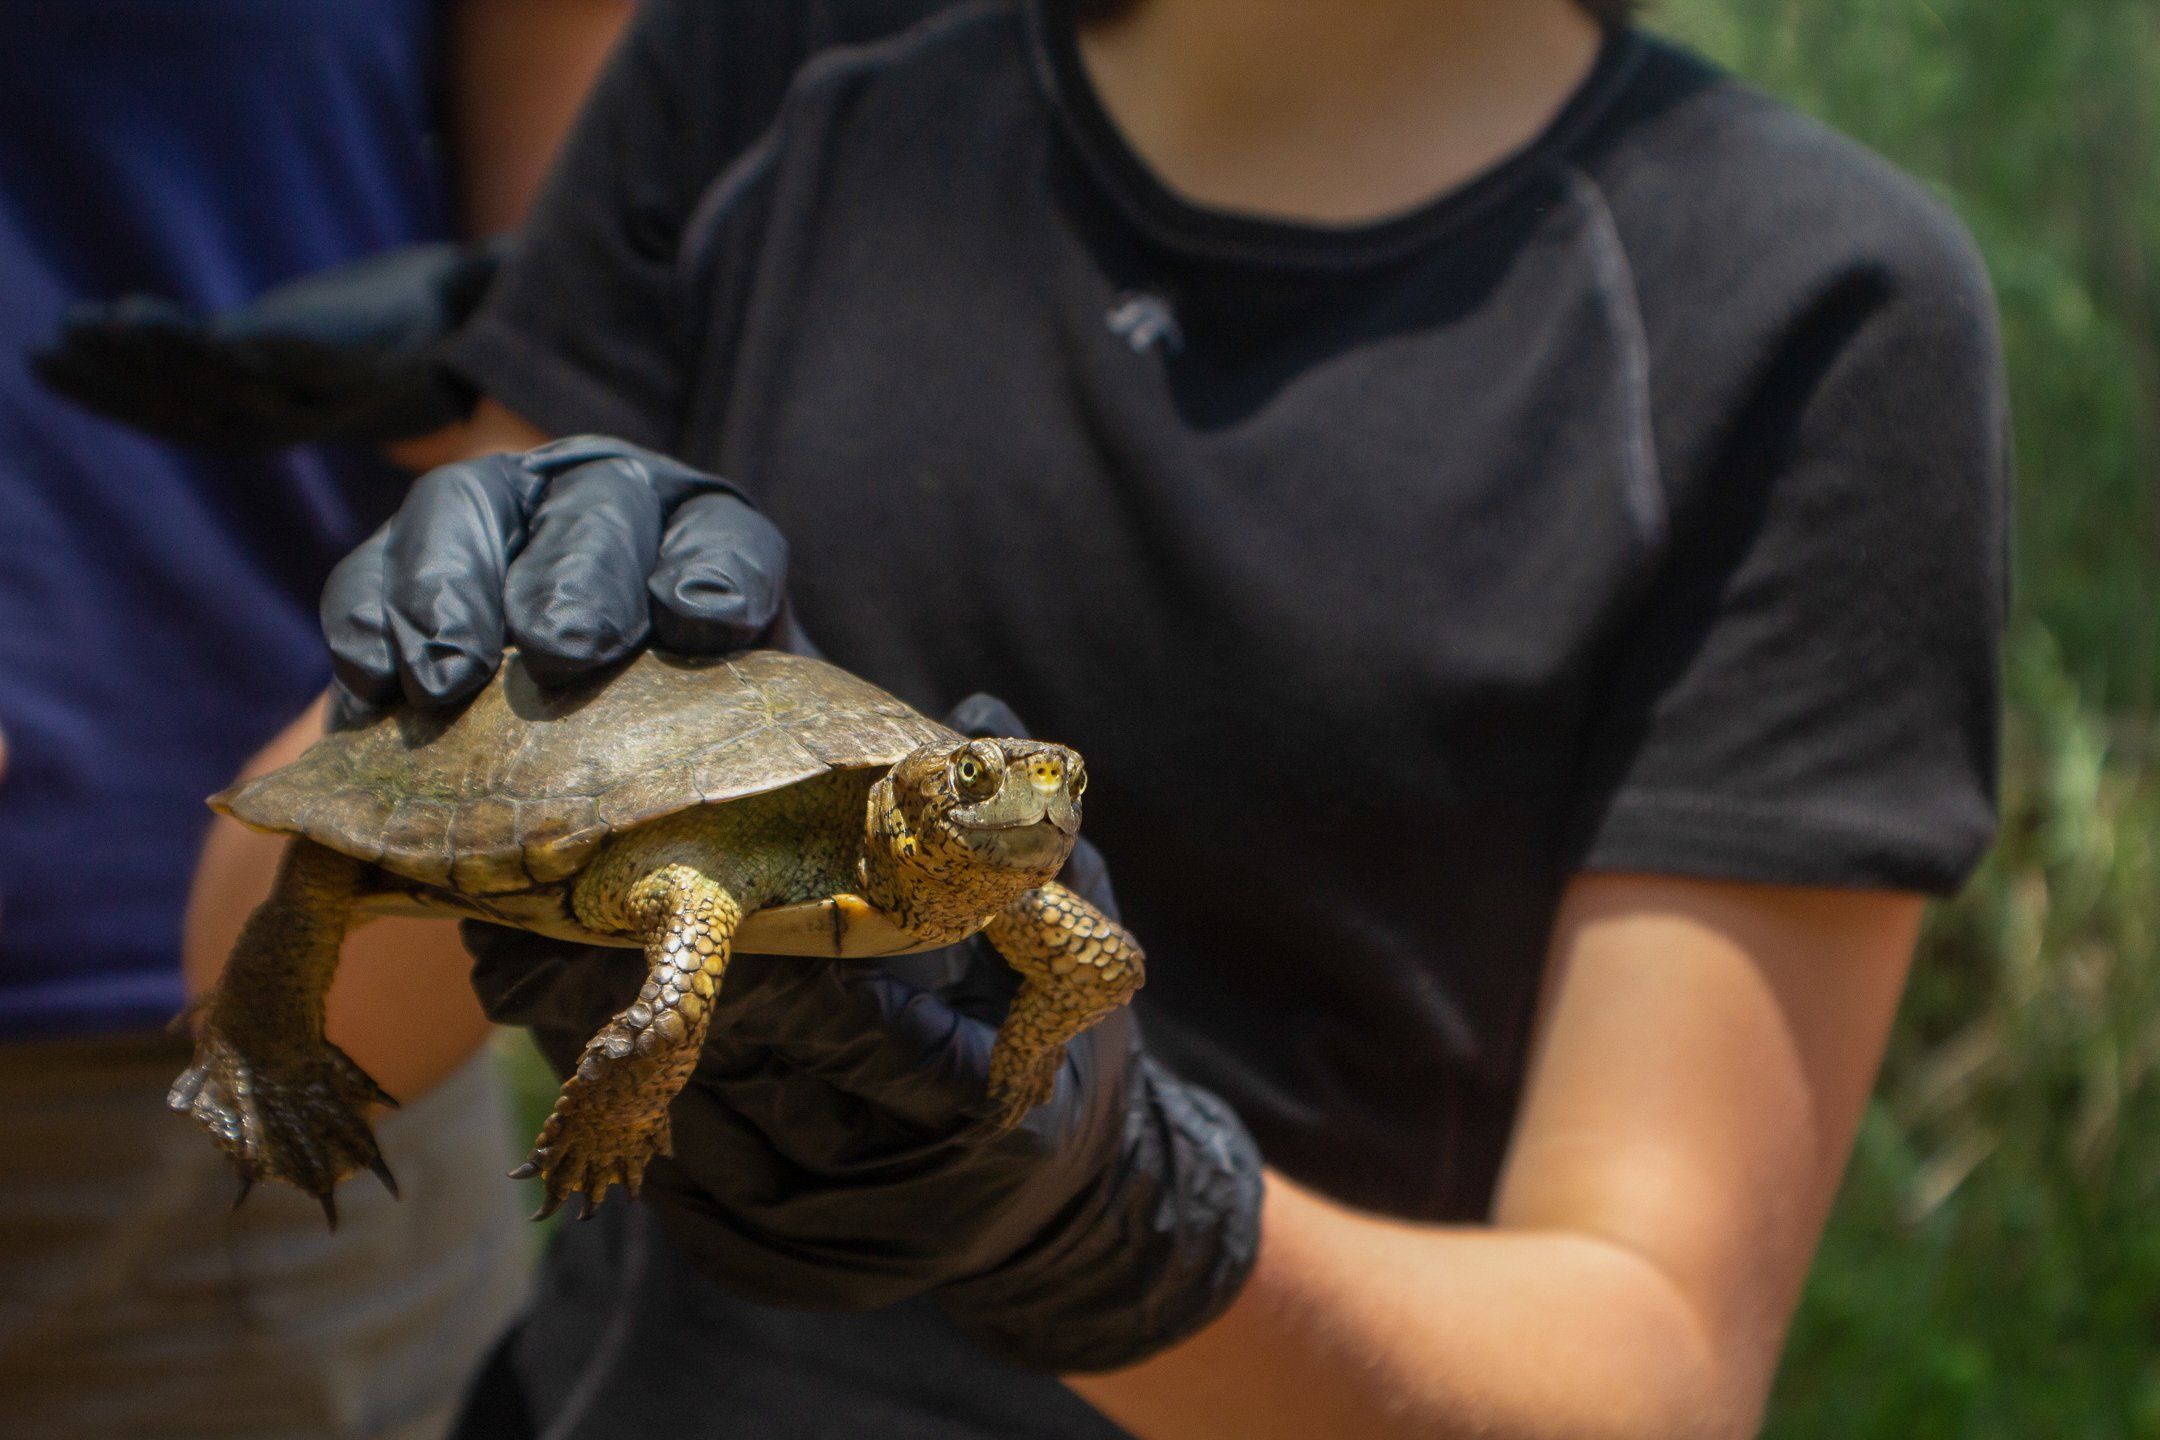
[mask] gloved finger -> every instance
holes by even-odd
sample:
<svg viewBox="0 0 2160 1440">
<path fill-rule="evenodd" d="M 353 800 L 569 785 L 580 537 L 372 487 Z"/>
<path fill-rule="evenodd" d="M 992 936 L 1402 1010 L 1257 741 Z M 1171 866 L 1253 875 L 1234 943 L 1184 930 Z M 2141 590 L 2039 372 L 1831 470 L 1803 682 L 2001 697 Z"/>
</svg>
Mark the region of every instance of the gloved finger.
<svg viewBox="0 0 2160 1440">
<path fill-rule="evenodd" d="M 621 458 L 586 463 L 552 478 L 534 513 L 529 540 L 509 569 L 504 606 L 508 631 L 537 676 L 549 684 L 563 683 L 623 658 L 645 641 L 650 629 L 644 585 L 659 552 L 663 516 L 659 499 L 639 465 Z"/>
<path fill-rule="evenodd" d="M 363 726 L 373 721 L 380 714 L 380 708 L 360 700 L 340 681 L 334 678 L 327 691 L 325 727 L 327 732 L 334 733 Z"/>
<path fill-rule="evenodd" d="M 312 337 L 268 334 L 231 347 L 228 357 L 236 371 L 229 383 L 229 402 L 242 411 L 247 435 L 257 444 L 296 443 L 329 439 L 360 443 L 402 438 L 442 428 L 470 413 L 477 392 L 437 364 L 431 352 L 341 347 Z"/>
<path fill-rule="evenodd" d="M 380 369 L 378 358 L 370 352 L 341 349 L 308 337 L 268 336 L 226 343 L 223 350 L 248 398 L 264 397 L 281 410 L 305 409 L 350 404 L 352 395 L 374 383 Z"/>
<path fill-rule="evenodd" d="M 647 570 L 647 614 L 653 639 L 664 648 L 695 654 L 722 653 L 755 642 L 772 626 L 782 604 L 787 548 L 779 532 L 726 482 L 666 456 L 607 436 L 574 436 L 529 452 L 526 463 L 542 476 L 554 476 L 602 462 L 641 478 L 653 493 L 663 522 L 657 563 Z"/>
<path fill-rule="evenodd" d="M 766 1127 L 753 1121 L 730 1101 L 704 1097 L 695 1078 L 672 1110 L 674 1157 L 656 1159 L 647 1171 L 642 1197 L 676 1247 L 704 1275 L 745 1300 L 783 1307 L 859 1310 L 897 1302 L 923 1291 L 922 1274 L 936 1259 L 911 1252 L 910 1234 L 878 1235 L 875 1245 L 866 1245 L 854 1187 L 806 1182 L 802 1167 L 780 1151 Z M 838 1134 L 847 1119 L 812 1108 L 799 1117 L 817 1131 Z M 924 1246 L 933 1242 L 931 1227 L 919 1226 Z"/>
<path fill-rule="evenodd" d="M 913 1127 L 943 1131 L 982 1104 L 996 1028 L 953 1007 L 937 991 L 914 985 L 876 966 L 845 962 L 796 962 L 786 970 L 768 969 L 752 995 L 728 998 L 714 1018 L 715 1044 L 755 1047 L 779 1062 L 785 1071 L 865 1101 Z M 740 977 L 730 974 L 723 995 Z"/>
<path fill-rule="evenodd" d="M 65 320 L 54 345 L 33 357 L 33 364 L 46 383 L 93 409 L 130 422 L 139 414 L 175 410 L 188 415 L 216 394 L 227 368 L 225 360 L 207 346 L 194 317 L 167 302 L 134 296 L 140 302 L 75 308 Z M 124 317 L 147 309 L 148 315 L 136 324 Z"/>
<path fill-rule="evenodd" d="M 667 649 L 690 654 L 717 654 L 754 644 L 772 628 L 782 606 L 788 557 L 786 542 L 777 528 L 752 507 L 731 493 L 715 492 L 686 497 L 669 515 L 658 559 L 648 585 L 653 626 L 658 643 Z"/>
<path fill-rule="evenodd" d="M 332 666 L 337 686 L 354 708 L 379 710 L 394 704 L 399 694 L 398 674 L 383 593 L 390 526 L 386 523 L 333 568 L 320 599 L 319 620 L 332 655 Z M 344 718 L 348 721 L 356 717 L 349 708 Z"/>
<path fill-rule="evenodd" d="M 213 439 L 220 431 L 204 416 L 204 407 L 177 393 L 178 387 L 159 390 L 145 388 L 136 374 L 72 352 L 47 351 L 32 356 L 29 363 L 38 380 L 49 390 L 94 413 L 161 438 L 199 444 Z"/>
<path fill-rule="evenodd" d="M 149 341 L 183 335 L 200 338 L 206 322 L 199 311 L 164 297 L 142 293 L 129 293 L 106 302 L 82 302 L 69 306 L 63 315 L 60 329 L 69 342 L 97 338 L 123 341 L 134 339 Z"/>
<path fill-rule="evenodd" d="M 500 262 L 493 250 L 453 242 L 432 242 L 396 248 L 326 271 L 309 274 L 265 292 L 252 303 L 223 314 L 211 323 L 220 335 L 237 340 L 305 338 L 329 350 L 383 352 L 416 350 L 434 342 L 465 318 Z"/>
<path fill-rule="evenodd" d="M 228 358 L 182 342 L 147 344 L 138 338 L 107 345 L 101 342 L 33 355 L 32 367 L 46 387 L 112 419 L 162 438 L 217 448 L 258 448 L 320 437 L 322 430 L 296 427 L 281 384 L 242 373 Z"/>
<path fill-rule="evenodd" d="M 136 388 L 146 393 L 162 392 L 177 384 L 212 385 L 228 376 L 232 363 L 226 348 L 211 338 L 201 317 L 190 309 L 159 297 L 139 294 L 125 296 L 106 304 L 73 307 L 63 321 L 58 348 L 104 368 L 111 374 L 127 376 Z"/>
<path fill-rule="evenodd" d="M 504 593 L 509 565 L 526 541 L 528 518 L 545 481 L 515 455 L 499 454 L 437 468 L 419 479 L 391 523 L 384 565 L 384 605 L 401 688 L 408 699 L 422 706 L 442 706 L 462 701 L 484 686 L 499 666 L 505 638 Z"/>
</svg>

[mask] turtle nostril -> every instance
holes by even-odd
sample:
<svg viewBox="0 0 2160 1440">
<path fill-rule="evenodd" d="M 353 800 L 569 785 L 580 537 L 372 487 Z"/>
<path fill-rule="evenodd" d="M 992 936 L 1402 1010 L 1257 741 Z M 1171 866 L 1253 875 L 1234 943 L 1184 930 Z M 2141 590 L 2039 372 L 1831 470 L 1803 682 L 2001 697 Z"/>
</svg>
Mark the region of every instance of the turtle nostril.
<svg viewBox="0 0 2160 1440">
<path fill-rule="evenodd" d="M 1055 794 L 1062 786 L 1064 778 L 1064 768 L 1061 762 L 1050 758 L 1042 758 L 1033 762 L 1030 768 L 1030 781 L 1034 788 L 1045 794 Z"/>
</svg>

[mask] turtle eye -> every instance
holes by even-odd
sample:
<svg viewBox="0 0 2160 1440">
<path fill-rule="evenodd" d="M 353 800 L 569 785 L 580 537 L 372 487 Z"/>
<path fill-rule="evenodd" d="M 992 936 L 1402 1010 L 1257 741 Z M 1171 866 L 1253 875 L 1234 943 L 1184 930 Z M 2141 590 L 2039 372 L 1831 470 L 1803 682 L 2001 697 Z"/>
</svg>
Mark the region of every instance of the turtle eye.
<svg viewBox="0 0 2160 1440">
<path fill-rule="evenodd" d="M 997 773 L 972 746 L 962 751 L 955 759 L 952 766 L 952 776 L 955 788 L 964 800 L 977 801 L 987 798 L 997 790 Z"/>
<path fill-rule="evenodd" d="M 1088 782 L 1088 776 L 1083 766 L 1077 761 L 1073 763 L 1070 779 L 1070 793 L 1072 799 L 1077 800 L 1084 795 Z"/>
</svg>

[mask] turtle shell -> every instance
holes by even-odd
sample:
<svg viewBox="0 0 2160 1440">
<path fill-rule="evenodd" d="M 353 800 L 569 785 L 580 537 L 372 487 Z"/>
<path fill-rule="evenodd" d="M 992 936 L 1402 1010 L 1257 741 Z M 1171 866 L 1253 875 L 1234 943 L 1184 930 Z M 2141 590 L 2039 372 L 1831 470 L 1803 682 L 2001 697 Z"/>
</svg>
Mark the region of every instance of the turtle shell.
<svg viewBox="0 0 2160 1440">
<path fill-rule="evenodd" d="M 610 835 L 675 812 L 767 792 L 836 770 L 889 766 L 923 743 L 958 737 L 882 690 L 823 660 L 758 649 L 703 661 L 646 652 L 595 682 L 572 688 L 542 688 L 512 651 L 491 683 L 462 710 L 447 716 L 402 707 L 364 726 L 330 734 L 289 765 L 212 797 L 211 806 L 259 830 L 302 836 L 424 883 L 482 896 L 559 882 L 579 872 Z"/>
</svg>

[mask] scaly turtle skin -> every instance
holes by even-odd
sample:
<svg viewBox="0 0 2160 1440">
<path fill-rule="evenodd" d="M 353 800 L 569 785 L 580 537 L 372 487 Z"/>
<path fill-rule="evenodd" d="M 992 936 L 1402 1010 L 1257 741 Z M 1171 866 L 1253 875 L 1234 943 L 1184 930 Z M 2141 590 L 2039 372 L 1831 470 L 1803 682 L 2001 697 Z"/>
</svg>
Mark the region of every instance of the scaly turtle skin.
<svg viewBox="0 0 2160 1440">
<path fill-rule="evenodd" d="M 732 951 L 863 957 L 947 944 L 980 930 L 1024 979 L 993 1050 L 990 1081 L 996 1125 L 1009 1128 L 1049 1095 L 1066 1041 L 1125 1002 L 1142 981 L 1143 955 L 1128 933 L 1051 879 L 1072 849 L 1086 772 L 1069 748 L 1030 740 L 967 740 L 848 673 L 808 657 L 756 650 L 709 662 L 644 654 L 601 681 L 568 692 L 543 690 L 513 653 L 488 688 L 451 718 L 403 710 L 325 738 L 291 765 L 212 798 L 212 805 L 255 828 L 292 836 L 272 894 L 252 915 L 201 1015 L 195 1062 L 174 1084 L 169 1103 L 196 1116 L 237 1163 L 246 1182 L 275 1176 L 317 1195 L 334 1224 L 334 1185 L 364 1167 L 395 1188 L 373 1139 L 365 1107 L 391 1099 L 323 1034 L 324 1003 L 345 931 L 377 913 L 470 916 L 589 943 L 643 947 L 650 968 L 640 996 L 592 1037 L 520 1173 L 544 1178 L 543 1216 L 579 1192 L 588 1212 L 613 1182 L 635 1193 L 649 1159 L 670 1149 L 668 1105 L 692 1070 Z"/>
</svg>

